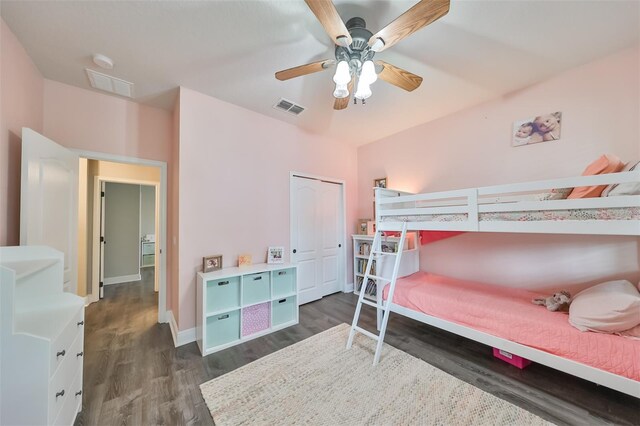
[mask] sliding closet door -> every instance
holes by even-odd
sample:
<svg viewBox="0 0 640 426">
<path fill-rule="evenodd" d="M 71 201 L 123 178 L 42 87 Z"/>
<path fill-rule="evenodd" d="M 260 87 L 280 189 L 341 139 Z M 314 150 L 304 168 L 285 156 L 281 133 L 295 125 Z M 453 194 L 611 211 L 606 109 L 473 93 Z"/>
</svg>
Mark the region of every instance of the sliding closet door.
<svg viewBox="0 0 640 426">
<path fill-rule="evenodd" d="M 298 304 L 306 303 L 341 290 L 344 279 L 344 219 L 342 185 L 309 178 L 292 177 L 291 200 L 291 221 L 292 262 L 298 264 Z"/>
</svg>

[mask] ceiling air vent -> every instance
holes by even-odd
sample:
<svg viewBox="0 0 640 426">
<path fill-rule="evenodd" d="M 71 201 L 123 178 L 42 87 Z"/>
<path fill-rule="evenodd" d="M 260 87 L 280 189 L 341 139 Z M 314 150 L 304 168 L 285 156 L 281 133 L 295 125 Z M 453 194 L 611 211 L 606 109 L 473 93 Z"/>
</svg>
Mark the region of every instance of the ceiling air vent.
<svg viewBox="0 0 640 426">
<path fill-rule="evenodd" d="M 305 107 L 296 104 L 283 98 L 281 98 L 278 103 L 276 103 L 273 107 L 276 109 L 287 112 L 294 115 L 298 115 L 305 110 Z"/>
<path fill-rule="evenodd" d="M 95 71 L 87 68 L 86 70 L 90 83 L 93 88 L 126 97 L 133 97 L 133 83 Z"/>
</svg>

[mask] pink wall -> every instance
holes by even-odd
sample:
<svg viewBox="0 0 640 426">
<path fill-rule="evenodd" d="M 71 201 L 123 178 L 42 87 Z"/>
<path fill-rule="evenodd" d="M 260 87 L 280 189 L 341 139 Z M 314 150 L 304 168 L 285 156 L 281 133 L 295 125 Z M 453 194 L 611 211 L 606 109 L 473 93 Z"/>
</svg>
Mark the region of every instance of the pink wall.
<svg viewBox="0 0 640 426">
<path fill-rule="evenodd" d="M 0 246 L 19 244 L 20 188 L 21 127 L 28 127 L 41 133 L 43 125 L 43 78 L 24 49 L 4 21 L 0 18 L 0 201 Z"/>
<path fill-rule="evenodd" d="M 372 186 L 374 177 L 388 176 L 389 187 L 414 192 L 435 191 L 579 175 L 587 164 L 603 153 L 615 153 L 626 161 L 640 158 L 640 85 L 639 48 L 634 48 L 571 70 L 540 83 L 498 99 L 404 131 L 358 149 L 359 217 L 371 216 Z M 591 282 L 605 277 L 622 276 L 638 279 L 640 275 L 639 239 L 625 237 L 558 236 L 499 234 L 467 234 L 426 246 L 421 251 L 421 269 L 458 277 L 501 284 L 540 288 Z M 511 122 L 515 120 L 552 111 L 563 111 L 562 137 L 560 141 L 515 148 L 510 147 Z"/>
<path fill-rule="evenodd" d="M 195 326 L 195 307 L 196 301 L 195 274 L 201 268 L 202 256 L 221 253 L 225 267 L 236 265 L 238 254 L 246 252 L 251 253 L 255 263 L 264 262 L 268 245 L 283 245 L 289 250 L 289 171 L 297 171 L 346 180 L 347 196 L 347 235 L 355 222 L 356 172 L 356 149 L 345 143 L 306 133 L 297 127 L 193 91 L 182 88 L 180 98 L 180 230 L 180 330 Z"/>
<path fill-rule="evenodd" d="M 167 162 L 170 157 L 170 147 L 173 123 L 171 113 L 164 110 L 136 103 L 122 98 L 111 96 L 45 79 L 44 90 L 44 131 L 46 136 L 59 143 L 71 148 Z"/>
<path fill-rule="evenodd" d="M 168 166 L 168 175 L 169 185 L 168 198 L 167 247 L 168 255 L 167 259 L 168 268 L 167 273 L 168 277 L 167 294 L 167 306 L 172 312 L 177 323 L 179 324 L 179 236 L 179 163 L 180 123 L 180 97 L 178 96 L 175 103 L 173 115 L 173 125 L 170 152 L 171 161 Z"/>
</svg>

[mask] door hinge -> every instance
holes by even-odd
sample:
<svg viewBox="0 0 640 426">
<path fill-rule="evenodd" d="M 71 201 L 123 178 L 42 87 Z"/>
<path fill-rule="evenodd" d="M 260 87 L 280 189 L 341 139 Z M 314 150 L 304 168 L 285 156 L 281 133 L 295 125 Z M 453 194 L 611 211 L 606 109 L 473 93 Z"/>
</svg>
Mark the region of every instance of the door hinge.
<svg viewBox="0 0 640 426">
<path fill-rule="evenodd" d="M 99 282 L 99 286 L 100 288 L 104 287 L 104 283 L 103 282 Z"/>
<path fill-rule="evenodd" d="M 103 191 L 101 191 L 101 197 L 105 197 L 105 192 Z"/>
<path fill-rule="evenodd" d="M 104 242 L 104 237 L 102 236 L 100 236 L 100 241 L 101 243 Z"/>
</svg>

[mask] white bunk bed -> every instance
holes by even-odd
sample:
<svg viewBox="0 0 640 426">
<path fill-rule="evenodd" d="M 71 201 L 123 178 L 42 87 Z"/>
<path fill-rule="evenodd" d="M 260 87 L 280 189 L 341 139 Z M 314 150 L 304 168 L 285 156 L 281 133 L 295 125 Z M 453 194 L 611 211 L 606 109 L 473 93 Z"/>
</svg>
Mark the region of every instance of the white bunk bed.
<svg viewBox="0 0 640 426">
<path fill-rule="evenodd" d="M 402 237 L 409 231 L 451 231 L 610 235 L 640 236 L 640 196 L 632 195 L 598 198 L 550 200 L 538 201 L 533 193 L 547 192 L 553 189 L 640 182 L 640 171 L 559 179 L 431 193 L 414 194 L 388 189 L 375 188 L 377 236 L 386 231 L 400 231 Z M 632 379 L 480 331 L 473 328 L 379 299 L 376 304 L 359 297 L 347 347 L 351 346 L 355 332 L 359 332 L 378 341 L 374 364 L 378 363 L 390 311 L 508 352 L 633 396 L 640 399 L 640 382 Z M 357 326 L 362 304 L 370 305 L 383 312 L 379 336 Z M 398 273 L 396 267 L 391 277 L 386 279 L 390 284 L 387 300 L 392 300 Z M 369 261 L 384 253 L 375 251 L 375 242 Z M 396 263 L 400 262 L 401 252 L 396 258 Z M 367 268 L 365 279 L 369 272 Z"/>
</svg>

